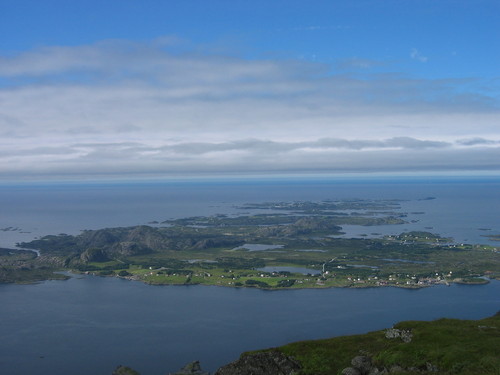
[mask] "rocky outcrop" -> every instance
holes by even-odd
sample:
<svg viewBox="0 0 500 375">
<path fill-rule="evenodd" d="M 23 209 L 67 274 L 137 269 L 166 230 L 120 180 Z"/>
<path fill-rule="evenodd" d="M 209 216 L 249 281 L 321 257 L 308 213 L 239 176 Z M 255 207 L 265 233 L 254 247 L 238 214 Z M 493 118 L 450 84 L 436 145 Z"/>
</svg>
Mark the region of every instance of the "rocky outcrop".
<svg viewBox="0 0 500 375">
<path fill-rule="evenodd" d="M 371 358 L 367 356 L 357 356 L 352 359 L 351 364 L 351 365 L 357 369 L 362 373 L 360 374 L 368 374 L 373 367 Z"/>
<path fill-rule="evenodd" d="M 379 368 L 373 365 L 372 360 L 369 356 L 361 355 L 353 358 L 351 362 L 351 367 L 344 368 L 341 373 L 343 375 L 382 375 L 394 373 L 404 374 L 407 373 L 427 373 L 438 372 L 439 370 L 437 367 L 428 362 L 427 361 L 426 365 L 419 368 L 415 367 L 405 368 L 401 366 L 397 365 L 393 365 L 389 367 L 385 367 Z"/>
<path fill-rule="evenodd" d="M 25 243 L 20 243 L 21 247 L 41 250 L 43 255 L 71 257 L 81 262 L 101 262 L 126 256 L 142 255 L 165 250 L 178 250 L 195 249 L 200 250 L 217 247 L 229 247 L 241 245 L 244 241 L 240 238 L 218 234 L 199 233 L 185 228 L 181 229 L 157 228 L 144 225 L 129 227 L 108 228 L 96 230 L 85 230 L 80 234 L 75 236 L 62 234 L 57 236 L 51 235 Z"/>
<path fill-rule="evenodd" d="M 352 359 L 351 363 L 352 367 L 348 367 L 342 370 L 342 375 L 360 375 L 377 374 L 378 369 L 377 369 L 372 365 L 372 361 L 370 357 L 366 356 L 357 356 Z"/>
<path fill-rule="evenodd" d="M 297 373 L 301 368 L 300 364 L 294 359 L 278 351 L 274 350 L 275 351 L 261 352 L 242 356 L 241 358 L 231 363 L 220 368 L 216 371 L 215 375 L 291 375 Z"/>
<path fill-rule="evenodd" d="M 129 241 L 123 241 L 115 244 L 105 251 L 111 256 L 116 256 L 120 255 L 127 256 L 146 254 L 153 252 L 151 248 L 146 245 L 142 243 L 137 243 Z"/>
<path fill-rule="evenodd" d="M 185 366 L 179 371 L 175 373 L 168 375 L 210 375 L 210 373 L 208 372 L 204 372 L 201 368 L 200 362 L 199 361 L 195 361 L 190 363 Z"/>
<path fill-rule="evenodd" d="M 410 330 L 403 330 L 392 328 L 385 330 L 385 337 L 389 339 L 400 338 L 403 342 L 408 343 L 412 341 L 413 335 Z"/>
<path fill-rule="evenodd" d="M 81 254 L 80 259 L 85 262 L 104 262 L 110 259 L 108 257 L 106 254 L 102 249 L 96 248 L 90 248 L 86 250 Z"/>
<path fill-rule="evenodd" d="M 138 372 L 130 368 L 125 366 L 120 365 L 113 371 L 112 375 L 140 375 Z"/>
<path fill-rule="evenodd" d="M 77 243 L 81 249 L 95 248 L 102 249 L 108 256 L 119 255 L 123 255 L 127 256 L 144 254 L 152 252 L 154 248 L 161 248 L 166 245 L 165 240 L 159 232 L 154 228 L 146 226 L 139 226 L 128 228 L 118 228 L 104 229 L 89 231 L 85 231 L 80 235 L 76 237 Z"/>
<path fill-rule="evenodd" d="M 324 232 L 339 233 L 342 228 L 334 223 L 334 222 L 331 218 L 311 217 L 304 217 L 297 220 L 296 222 L 289 225 L 275 225 L 259 228 L 256 233 L 259 236 L 273 237 L 282 236 L 289 237 L 293 236 L 310 234 L 316 232 Z"/>
<path fill-rule="evenodd" d="M 103 248 L 108 246 L 120 240 L 118 233 L 112 233 L 117 231 L 112 231 L 105 229 L 100 229 L 98 230 L 86 230 L 80 235 L 76 237 L 76 243 L 80 246 L 84 248 Z"/>
</svg>

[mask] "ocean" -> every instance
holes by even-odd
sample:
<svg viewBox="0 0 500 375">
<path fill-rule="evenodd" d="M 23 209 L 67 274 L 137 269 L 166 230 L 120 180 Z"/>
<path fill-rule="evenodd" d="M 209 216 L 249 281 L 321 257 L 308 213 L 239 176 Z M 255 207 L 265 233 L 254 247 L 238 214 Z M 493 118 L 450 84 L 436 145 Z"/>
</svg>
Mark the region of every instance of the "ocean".
<svg viewBox="0 0 500 375">
<path fill-rule="evenodd" d="M 453 237 L 456 242 L 478 243 L 496 245 L 484 235 L 500 233 L 500 221 L 497 216 L 500 209 L 500 177 L 456 177 L 380 178 L 269 179 L 261 180 L 250 179 L 179 181 L 170 181 L 143 183 L 81 183 L 0 185 L 0 247 L 12 247 L 18 242 L 31 240 L 42 235 L 63 233 L 76 234 L 85 229 L 138 225 L 175 218 L 221 214 L 235 215 L 243 213 L 239 206 L 245 203 L 294 201 L 315 201 L 345 199 L 401 199 L 401 211 L 408 213 L 408 224 L 391 226 L 367 227 L 346 226 L 347 236 L 369 235 L 373 233 L 396 234 L 411 230 L 426 230 L 448 237 Z M 424 200 L 430 197 L 436 198 L 431 200 Z"/>
<path fill-rule="evenodd" d="M 32 285 L 0 285 L 0 373 L 12 375 L 37 375 L 58 373 L 109 375 L 118 364 L 131 366 L 144 375 L 163 375 L 177 370 L 189 361 L 200 360 L 203 368 L 210 371 L 235 359 L 244 351 L 281 345 L 293 341 L 367 332 L 388 327 L 399 321 L 413 319 L 429 320 L 444 317 L 476 319 L 491 315 L 500 310 L 500 281 L 478 286 L 457 285 L 432 287 L 418 290 L 390 288 L 269 291 L 199 286 L 154 286 L 113 278 L 76 276 L 67 281 L 47 281 Z M 237 215 L 247 211 L 239 207 L 245 203 L 339 199 L 400 199 L 401 211 L 408 213 L 408 224 L 373 227 L 348 227 L 346 236 L 395 234 L 409 230 L 429 230 L 460 242 L 496 244 L 486 238 L 484 234 L 500 234 L 500 178 L 491 177 L 475 178 L 421 178 L 351 178 L 184 181 L 133 183 L 4 184 L 0 186 L 0 247 L 12 247 L 17 242 L 30 240 L 42 235 L 63 233 L 76 234 L 83 229 L 136 225 L 173 218 L 220 214 Z"/>
</svg>

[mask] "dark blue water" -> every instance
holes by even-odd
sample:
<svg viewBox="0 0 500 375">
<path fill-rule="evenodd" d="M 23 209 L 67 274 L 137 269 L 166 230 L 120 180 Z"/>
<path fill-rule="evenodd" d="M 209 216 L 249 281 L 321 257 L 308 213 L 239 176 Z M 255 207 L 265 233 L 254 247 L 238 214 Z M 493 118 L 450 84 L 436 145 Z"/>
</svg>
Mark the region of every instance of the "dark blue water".
<svg viewBox="0 0 500 375">
<path fill-rule="evenodd" d="M 187 362 L 199 359 L 207 370 L 215 370 L 218 366 L 236 359 L 242 351 L 275 346 L 296 340 L 323 338 L 339 335 L 360 333 L 389 327 L 399 320 L 418 319 L 430 320 L 443 317 L 468 318 L 480 318 L 491 315 L 500 308 L 500 281 L 481 286 L 439 286 L 418 290 L 407 290 L 391 288 L 268 291 L 199 286 L 179 287 L 158 287 L 118 279 L 86 276 L 65 281 L 51 281 L 33 285 L 0 285 L 0 373 L 14 375 L 70 374 L 75 375 L 100 374 L 109 375 L 117 364 L 130 365 L 144 375 L 161 375 L 177 370 Z"/>
<path fill-rule="evenodd" d="M 292 341 L 364 332 L 387 327 L 400 320 L 415 319 L 429 320 L 442 317 L 483 318 L 500 310 L 500 282 L 482 286 L 442 286 L 414 291 L 390 288 L 357 290 L 347 289 L 272 291 L 207 287 L 154 287 L 112 278 L 83 277 L 63 282 L 50 281 L 34 285 L 0 285 L 0 374 L 110 374 L 118 364 L 130 365 L 145 375 L 160 375 L 177 370 L 187 362 L 199 359 L 207 370 L 214 370 L 221 365 L 237 358 L 242 351 L 279 345 Z M 222 181 L 116 184 L 76 184 L 0 185 L 0 228 L 14 227 L 14 231 L 0 231 L 0 246 L 12 246 L 19 241 L 27 241 L 41 235 L 65 232 L 75 234 L 84 229 L 132 225 L 196 215 L 235 214 L 242 212 L 237 206 L 249 202 L 339 199 L 405 199 L 401 211 L 425 213 L 409 215 L 408 219 L 419 222 L 396 226 L 349 228 L 348 235 L 379 233 L 396 233 L 433 227 L 433 232 L 453 237 L 460 242 L 491 243 L 482 234 L 500 234 L 500 178 L 482 178 L 316 179 L 312 180 Z M 437 199 L 420 200 L 431 196 Z"/>
</svg>

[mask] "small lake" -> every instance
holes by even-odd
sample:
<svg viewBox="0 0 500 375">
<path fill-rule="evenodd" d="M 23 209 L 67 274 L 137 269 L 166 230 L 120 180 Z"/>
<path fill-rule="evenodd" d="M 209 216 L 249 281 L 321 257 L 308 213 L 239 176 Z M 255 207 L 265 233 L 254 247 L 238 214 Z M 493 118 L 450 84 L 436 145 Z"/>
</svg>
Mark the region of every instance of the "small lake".
<svg viewBox="0 0 500 375">
<path fill-rule="evenodd" d="M 265 251 L 269 250 L 280 249 L 284 247 L 284 245 L 263 244 L 245 244 L 232 249 L 234 250 L 238 250 L 259 251 Z"/>
<path fill-rule="evenodd" d="M 381 260 L 392 262 L 408 263 L 419 264 L 434 264 L 435 262 L 420 261 L 416 261 L 403 259 L 401 259 L 385 258 Z"/>
<path fill-rule="evenodd" d="M 350 267 L 359 268 L 364 268 L 375 269 L 379 269 L 379 267 L 375 266 L 366 265 L 360 264 L 352 264 L 354 265 L 349 265 Z"/>
<path fill-rule="evenodd" d="M 265 267 L 259 268 L 256 270 L 260 271 L 272 273 L 275 272 L 281 272 L 300 273 L 305 275 L 309 274 L 314 275 L 321 274 L 321 270 L 312 269 L 300 267 L 296 267 L 290 266 L 291 267 L 281 266 L 267 266 Z"/>
<path fill-rule="evenodd" d="M 325 338 L 340 335 L 362 333 L 389 327 L 401 320 L 429 320 L 445 317 L 476 319 L 492 315 L 500 309 L 500 281 L 478 286 L 457 285 L 432 287 L 416 290 L 385 288 L 266 291 L 250 288 L 233 288 L 198 286 L 153 286 L 121 279 L 86 276 L 78 276 L 66 281 L 48 281 L 33 285 L 0 285 L 0 373 L 8 375 L 44 375 L 48 374 L 95 375 L 110 375 L 115 367 L 120 364 L 131 366 L 143 375 L 162 375 L 176 371 L 190 361 L 200 360 L 204 370 L 212 372 L 222 365 L 237 359 L 241 352 L 280 345 L 299 340 Z"/>
<path fill-rule="evenodd" d="M 323 253 L 327 252 L 326 250 L 316 249 L 304 249 L 300 250 L 295 250 L 298 252 L 314 252 Z"/>
</svg>

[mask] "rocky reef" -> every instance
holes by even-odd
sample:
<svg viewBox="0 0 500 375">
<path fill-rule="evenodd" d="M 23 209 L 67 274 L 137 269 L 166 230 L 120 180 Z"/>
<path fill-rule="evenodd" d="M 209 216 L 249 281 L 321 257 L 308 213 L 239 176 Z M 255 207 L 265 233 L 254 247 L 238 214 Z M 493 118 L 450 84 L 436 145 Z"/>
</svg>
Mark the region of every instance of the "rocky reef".
<svg viewBox="0 0 500 375">
<path fill-rule="evenodd" d="M 190 363 L 185 366 L 180 370 L 177 372 L 168 375 L 210 375 L 210 373 L 206 372 L 201 369 L 201 366 L 199 361 L 195 361 Z"/>
</svg>

